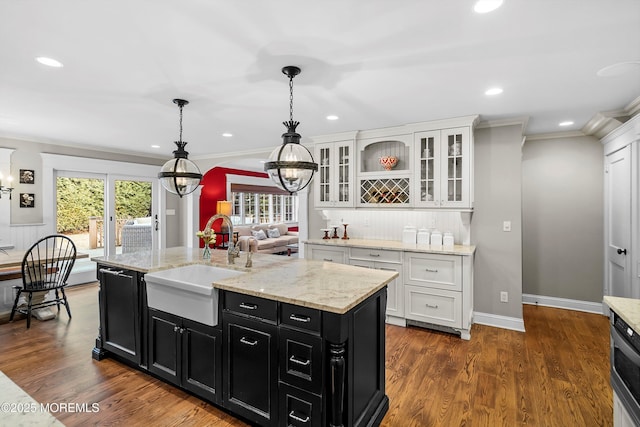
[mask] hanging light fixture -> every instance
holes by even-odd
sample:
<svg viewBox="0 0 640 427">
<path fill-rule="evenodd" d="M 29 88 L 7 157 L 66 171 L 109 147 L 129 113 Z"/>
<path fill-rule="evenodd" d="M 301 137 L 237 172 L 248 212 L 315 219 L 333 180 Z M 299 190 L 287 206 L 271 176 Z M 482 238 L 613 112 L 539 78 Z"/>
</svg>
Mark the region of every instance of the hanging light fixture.
<svg viewBox="0 0 640 427">
<path fill-rule="evenodd" d="M 313 177 L 314 172 L 318 170 L 318 165 L 315 163 L 311 154 L 307 148 L 300 144 L 301 135 L 296 132 L 296 128 L 300 123 L 293 120 L 293 78 L 301 72 L 300 68 L 295 66 L 287 66 L 282 68 L 282 72 L 289 77 L 290 101 L 290 121 L 283 123 L 287 129 L 286 133 L 282 134 L 283 144 L 275 149 L 271 154 L 268 162 L 265 163 L 264 169 L 278 187 L 292 194 L 306 188 L 311 181 Z"/>
<path fill-rule="evenodd" d="M 180 99 L 174 99 L 173 102 L 179 106 L 180 112 L 180 126 L 179 141 L 174 141 L 178 148 L 173 153 L 175 158 L 166 162 L 158 174 L 162 186 L 168 191 L 179 196 L 180 198 L 195 191 L 202 179 L 202 175 L 198 167 L 188 159 L 188 153 L 184 148 L 188 142 L 182 141 L 182 129 L 183 107 L 188 104 L 188 101 Z"/>
</svg>

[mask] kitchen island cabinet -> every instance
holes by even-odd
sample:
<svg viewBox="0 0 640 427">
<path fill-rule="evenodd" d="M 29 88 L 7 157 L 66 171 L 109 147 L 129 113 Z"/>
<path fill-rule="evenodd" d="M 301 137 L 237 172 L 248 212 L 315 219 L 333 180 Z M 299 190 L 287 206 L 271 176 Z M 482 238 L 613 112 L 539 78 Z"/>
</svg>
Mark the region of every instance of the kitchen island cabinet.
<svg viewBox="0 0 640 427">
<path fill-rule="evenodd" d="M 112 356 L 160 378 L 257 425 L 269 426 L 374 426 L 379 424 L 390 406 L 385 392 L 385 375 L 384 371 L 386 287 L 399 273 L 375 270 L 365 271 L 348 265 L 263 254 L 254 254 L 253 269 L 225 265 L 226 253 L 213 253 L 210 261 L 200 260 L 198 249 L 172 248 L 162 253 L 123 255 L 95 258 L 101 269 L 125 270 L 136 273 L 137 281 L 128 286 L 144 285 L 144 275 L 153 271 L 199 263 L 242 270 L 246 273 L 211 283 L 219 293 L 219 324 L 209 326 L 147 307 L 145 291 L 124 289 L 124 294 L 133 299 L 128 308 L 138 307 L 148 318 L 131 323 L 132 335 L 148 341 L 148 351 L 140 351 L 140 363 L 105 345 L 108 341 L 98 338 L 93 354 L 96 359 Z M 197 350 L 185 347 L 185 332 L 189 329 L 198 334 Z M 101 275 L 100 299 L 112 293 L 110 276 Z M 101 314 L 100 338 L 103 334 L 102 319 L 109 318 L 112 304 L 100 304 Z M 190 376 L 186 361 L 196 367 L 197 377 Z M 121 293 L 125 284 L 118 284 Z"/>
</svg>

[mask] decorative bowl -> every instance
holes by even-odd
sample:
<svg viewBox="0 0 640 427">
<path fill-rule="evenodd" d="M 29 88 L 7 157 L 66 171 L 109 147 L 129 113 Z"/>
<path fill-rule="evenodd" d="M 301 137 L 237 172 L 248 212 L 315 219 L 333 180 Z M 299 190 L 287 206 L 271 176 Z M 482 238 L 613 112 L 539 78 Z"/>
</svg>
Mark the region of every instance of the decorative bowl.
<svg viewBox="0 0 640 427">
<path fill-rule="evenodd" d="M 385 170 L 389 171 L 390 170 L 396 166 L 398 160 L 396 156 L 382 156 L 384 157 L 380 157 L 379 161 L 382 166 L 383 166 Z"/>
</svg>

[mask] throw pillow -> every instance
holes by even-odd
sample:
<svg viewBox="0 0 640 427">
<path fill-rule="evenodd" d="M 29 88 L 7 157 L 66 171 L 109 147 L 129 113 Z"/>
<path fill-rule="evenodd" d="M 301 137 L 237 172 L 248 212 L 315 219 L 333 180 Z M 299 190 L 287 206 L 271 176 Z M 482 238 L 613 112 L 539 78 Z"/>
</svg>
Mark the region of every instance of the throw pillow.
<svg viewBox="0 0 640 427">
<path fill-rule="evenodd" d="M 258 240 L 263 240 L 267 238 L 267 237 L 263 230 L 259 230 L 255 231 L 252 231 L 252 236 Z"/>
<path fill-rule="evenodd" d="M 271 238 L 276 238 L 280 237 L 280 233 L 278 229 L 276 228 L 272 229 L 269 229 L 268 232 L 268 237 Z"/>
</svg>

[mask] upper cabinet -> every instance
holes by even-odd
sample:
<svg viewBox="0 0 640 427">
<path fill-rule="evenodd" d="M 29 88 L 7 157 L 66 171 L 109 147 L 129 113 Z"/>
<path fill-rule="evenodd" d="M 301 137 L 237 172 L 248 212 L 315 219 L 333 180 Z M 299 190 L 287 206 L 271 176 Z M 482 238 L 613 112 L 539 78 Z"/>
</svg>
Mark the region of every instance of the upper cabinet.
<svg viewBox="0 0 640 427">
<path fill-rule="evenodd" d="M 473 210 L 473 132 L 479 116 L 469 116 L 459 118 L 418 123 L 394 127 L 328 135 L 313 138 L 316 160 L 319 166 L 318 177 L 314 180 L 315 206 L 319 208 L 342 207 L 413 208 L 452 209 L 466 211 Z"/>
<path fill-rule="evenodd" d="M 354 207 L 354 199 L 355 163 L 354 138 L 326 142 L 316 143 L 314 151 L 315 153 L 315 159 L 318 164 L 318 172 L 314 182 L 315 206 L 324 208 L 329 207 Z"/>
<path fill-rule="evenodd" d="M 457 128 L 422 132 L 416 132 L 414 138 L 414 180 L 415 184 L 414 199 L 414 206 L 418 207 L 471 209 L 473 204 L 471 178 L 472 180 L 472 146 L 469 126 Z"/>
</svg>

